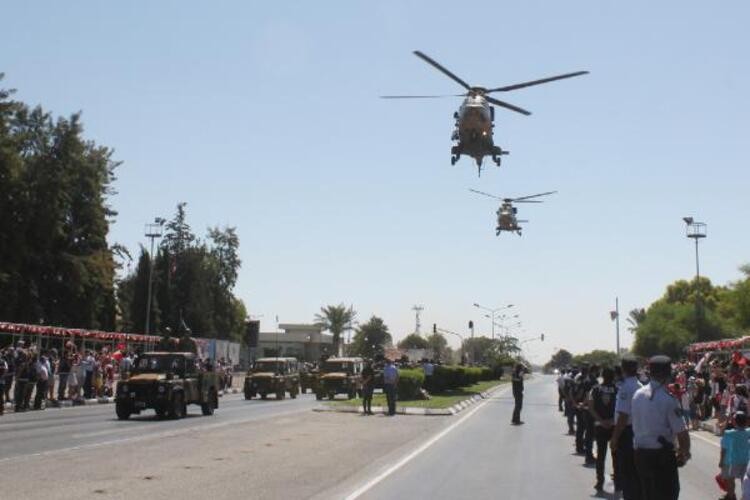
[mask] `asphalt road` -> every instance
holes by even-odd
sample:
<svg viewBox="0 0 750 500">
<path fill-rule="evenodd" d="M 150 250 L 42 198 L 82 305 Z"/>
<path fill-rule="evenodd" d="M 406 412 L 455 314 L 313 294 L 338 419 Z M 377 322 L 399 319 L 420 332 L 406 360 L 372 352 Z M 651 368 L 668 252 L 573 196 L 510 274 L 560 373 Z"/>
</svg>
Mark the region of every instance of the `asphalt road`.
<svg viewBox="0 0 750 500">
<path fill-rule="evenodd" d="M 294 399 L 260 401 L 255 399 L 246 402 L 241 394 L 233 394 L 220 397 L 219 408 L 213 416 L 203 417 L 198 405 L 189 405 L 187 417 L 178 421 L 157 419 L 153 410 L 147 410 L 139 415 L 133 415 L 128 421 L 119 421 L 115 416 L 115 404 L 104 404 L 67 408 L 52 408 L 42 411 L 32 411 L 16 414 L 11 412 L 0 418 L 0 461 L 58 451 L 96 446 L 105 446 L 129 441 L 154 439 L 183 432 L 198 431 L 309 411 L 319 404 L 312 394 L 301 395 Z"/>
<path fill-rule="evenodd" d="M 409 498 L 453 499 L 460 498 L 485 499 L 534 499 L 553 498 L 557 500 L 597 498 L 593 485 L 595 481 L 595 469 L 583 465 L 583 457 L 575 455 L 572 437 L 566 436 L 567 426 L 556 404 L 556 386 L 552 377 L 540 376 L 526 384 L 523 417 L 525 426 L 510 426 L 513 400 L 508 390 L 501 392 L 473 411 L 463 416 L 464 420 L 418 454 L 410 452 L 376 475 L 363 479 L 349 498 L 380 499 Z M 718 471 L 718 440 L 706 432 L 699 432 L 692 440 L 692 459 L 680 472 L 682 490 L 680 498 L 701 500 L 718 497 L 720 493 L 713 478 Z M 602 498 L 615 498 L 612 482 L 608 481 Z M 413 457 L 402 465 L 397 464 Z"/>
</svg>

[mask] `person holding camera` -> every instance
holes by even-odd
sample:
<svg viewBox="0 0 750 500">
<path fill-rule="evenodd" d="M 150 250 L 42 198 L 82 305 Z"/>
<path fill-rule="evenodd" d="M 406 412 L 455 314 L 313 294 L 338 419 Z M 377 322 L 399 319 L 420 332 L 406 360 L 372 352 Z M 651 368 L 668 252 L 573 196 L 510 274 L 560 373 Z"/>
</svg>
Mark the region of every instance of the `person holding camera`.
<svg viewBox="0 0 750 500">
<path fill-rule="evenodd" d="M 667 384 L 671 374 L 671 359 L 666 356 L 654 356 L 648 361 L 651 379 L 648 384 L 636 391 L 631 404 L 632 427 L 634 436 L 635 464 L 642 490 L 643 500 L 677 500 L 680 489 L 678 468 L 686 463 L 690 458 L 690 438 L 679 403 L 668 390 Z M 675 439 L 679 445 L 675 450 Z"/>
</svg>

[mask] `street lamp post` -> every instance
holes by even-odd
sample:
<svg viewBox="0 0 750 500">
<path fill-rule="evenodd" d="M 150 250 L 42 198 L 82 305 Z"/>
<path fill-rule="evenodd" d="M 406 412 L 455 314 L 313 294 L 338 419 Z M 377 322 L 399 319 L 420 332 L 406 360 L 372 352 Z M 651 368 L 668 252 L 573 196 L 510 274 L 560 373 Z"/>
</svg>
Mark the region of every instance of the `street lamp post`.
<svg viewBox="0 0 750 500">
<path fill-rule="evenodd" d="M 145 236 L 151 240 L 149 260 L 149 270 L 147 292 L 147 300 L 145 324 L 145 334 L 150 335 L 150 319 L 151 311 L 152 289 L 152 285 L 154 261 L 154 241 L 162 236 L 162 228 L 166 220 L 157 216 L 152 224 L 146 224 L 145 229 Z"/>
<path fill-rule="evenodd" d="M 461 340 L 461 358 L 463 363 L 465 353 L 464 346 L 465 341 L 464 336 L 458 333 L 453 331 L 440 328 L 435 324 L 433 324 L 433 333 L 450 334 L 458 336 Z"/>
<path fill-rule="evenodd" d="M 686 237 L 694 239 L 695 243 L 696 278 L 695 280 L 696 294 L 695 302 L 696 320 L 696 336 L 699 341 L 700 339 L 700 331 L 701 309 L 700 304 L 701 300 L 700 293 L 700 281 L 699 250 L 699 240 L 707 237 L 707 226 L 705 223 L 694 221 L 693 217 L 684 217 L 683 220 L 686 224 Z"/>
<path fill-rule="evenodd" d="M 514 304 L 510 304 L 493 309 L 482 306 L 477 303 L 473 303 L 474 306 L 491 314 L 492 334 L 493 341 L 495 337 L 495 317 L 496 313 L 500 312 L 500 311 L 514 307 Z"/>
</svg>

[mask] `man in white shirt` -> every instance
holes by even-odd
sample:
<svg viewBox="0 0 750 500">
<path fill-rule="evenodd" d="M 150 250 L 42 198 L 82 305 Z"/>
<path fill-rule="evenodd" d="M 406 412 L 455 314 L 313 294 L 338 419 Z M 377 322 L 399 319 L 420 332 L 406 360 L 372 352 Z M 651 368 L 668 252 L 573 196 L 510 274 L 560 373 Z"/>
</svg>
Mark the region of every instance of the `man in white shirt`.
<svg viewBox="0 0 750 500">
<path fill-rule="evenodd" d="M 47 393 L 47 386 L 49 378 L 49 365 L 46 356 L 39 356 L 34 366 L 37 378 L 36 387 L 36 392 L 33 409 L 38 410 L 42 409 L 42 403 Z"/>
</svg>

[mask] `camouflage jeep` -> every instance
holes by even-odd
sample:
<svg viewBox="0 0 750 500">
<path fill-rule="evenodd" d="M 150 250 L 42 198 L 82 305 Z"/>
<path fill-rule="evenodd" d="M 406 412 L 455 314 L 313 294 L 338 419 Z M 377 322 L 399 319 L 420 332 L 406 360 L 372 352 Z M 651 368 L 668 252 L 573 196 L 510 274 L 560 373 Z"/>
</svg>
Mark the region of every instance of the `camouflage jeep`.
<svg viewBox="0 0 750 500">
<path fill-rule="evenodd" d="M 361 373 L 364 365 L 364 359 L 357 357 L 343 358 L 332 358 L 327 359 L 321 367 L 318 387 L 316 390 L 316 399 L 320 400 L 326 397 L 333 399 L 336 394 L 346 394 L 348 399 L 353 399 L 362 393 L 362 377 Z"/>
<path fill-rule="evenodd" d="M 284 399 L 287 391 L 293 400 L 300 393 L 300 377 L 297 358 L 260 358 L 253 365 L 245 377 L 244 390 L 245 399 L 248 400 L 260 395 L 261 399 L 267 399 L 268 394 L 274 393 L 277 400 Z"/>
<path fill-rule="evenodd" d="M 133 367 L 130 378 L 117 383 L 116 404 L 116 414 L 120 420 L 126 420 L 133 414 L 137 414 L 146 409 L 154 409 L 160 418 L 166 416 L 176 419 L 186 416 L 188 403 L 201 405 L 203 415 L 212 415 L 218 406 L 219 377 L 215 372 L 204 372 L 199 369 L 198 360 L 194 353 L 180 352 L 152 352 L 141 355 Z"/>
</svg>

